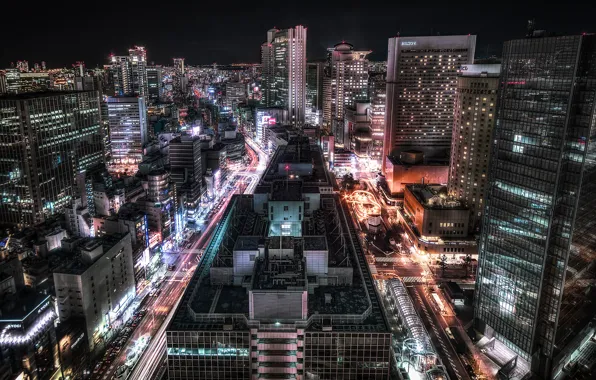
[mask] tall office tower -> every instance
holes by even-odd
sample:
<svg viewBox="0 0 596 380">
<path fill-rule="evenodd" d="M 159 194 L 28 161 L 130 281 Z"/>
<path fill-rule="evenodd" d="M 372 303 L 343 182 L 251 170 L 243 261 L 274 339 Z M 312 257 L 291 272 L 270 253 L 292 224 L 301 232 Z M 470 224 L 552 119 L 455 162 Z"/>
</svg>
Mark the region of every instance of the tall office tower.
<svg viewBox="0 0 596 380">
<path fill-rule="evenodd" d="M 177 189 L 177 196 L 185 196 L 184 209 L 185 207 L 188 219 L 194 219 L 194 216 L 200 204 L 202 192 L 202 173 L 201 150 L 201 140 L 198 136 L 194 137 L 190 136 L 180 136 L 170 141 L 169 146 L 169 157 L 171 177 L 172 182 L 176 183 Z"/>
<path fill-rule="evenodd" d="M 369 72 L 368 92 L 370 103 L 370 108 L 368 114 L 371 128 L 372 142 L 369 157 L 380 165 L 382 163 L 385 126 L 386 89 L 386 72 L 382 71 L 383 72 Z"/>
<path fill-rule="evenodd" d="M 324 124 L 331 126 L 331 130 L 335 136 L 336 147 L 349 149 L 350 145 L 350 139 L 349 132 L 345 131 L 344 116 L 346 107 L 355 107 L 356 102 L 360 101 L 364 101 L 368 99 L 368 61 L 366 57 L 372 51 L 355 51 L 352 45 L 348 43 L 343 42 L 335 45 L 329 57 L 327 71 L 330 77 L 327 83 L 328 88 L 325 94 L 329 96 L 325 98 L 324 102 L 328 103 L 327 108 L 331 113 L 324 115 L 331 119 L 323 120 Z"/>
<path fill-rule="evenodd" d="M 325 62 L 307 62 L 306 85 L 306 100 L 305 119 L 307 124 L 316 125 L 320 125 L 322 121 L 323 97 L 323 84 L 324 70 Z"/>
<path fill-rule="evenodd" d="M 111 71 L 114 79 L 115 95 L 120 96 L 126 95 L 129 96 L 147 96 L 148 92 L 146 51 L 144 47 L 136 46 L 133 48 L 129 49 L 129 56 L 111 56 Z"/>
<path fill-rule="evenodd" d="M 454 124 L 451 151 L 448 188 L 449 195 L 461 201 L 470 211 L 470 220 L 468 224 L 471 233 L 479 232 L 488 186 L 490 143 L 496 118 L 496 110 L 497 92 L 499 84 L 500 64 L 463 65 L 457 79 L 457 89 L 455 97 Z"/>
<path fill-rule="evenodd" d="M 596 239 L 594 231 L 596 188 L 596 146 L 593 140 L 596 116 L 596 35 L 580 35 L 556 37 L 538 37 L 509 41 L 504 44 L 493 151 L 491 155 L 489 185 L 480 244 L 480 260 L 476 287 L 475 326 L 489 338 L 496 338 L 490 344 L 508 348 L 518 356 L 517 371 L 526 363 L 539 379 L 557 378 L 566 364 L 571 371 L 576 359 L 592 355 L 587 352 L 593 345 L 588 338 L 594 334 L 594 325 L 590 323 L 596 313 L 595 299 L 596 271 L 594 267 L 596 256 Z M 505 376 L 510 373 L 513 364 L 502 369 Z"/>
<path fill-rule="evenodd" d="M 148 96 L 149 101 L 153 103 L 158 102 L 163 89 L 162 74 L 162 67 L 158 66 L 148 66 L 146 70 L 147 72 Z"/>
<path fill-rule="evenodd" d="M 264 103 L 267 107 L 280 106 L 288 109 L 292 125 L 301 126 L 305 120 L 306 88 L 306 50 L 307 28 L 299 25 L 294 28 L 280 30 L 276 29 L 269 30 L 267 34 L 267 42 L 261 46 L 261 55 L 263 71 L 263 79 Z"/>
<path fill-rule="evenodd" d="M 189 379 L 356 379 L 385 380 L 389 378 L 392 338 L 374 283 L 348 209 L 333 192 L 333 181 L 326 170 L 322 150 L 304 138 L 290 140 L 287 145 L 279 146 L 253 194 L 233 196 L 185 292 L 166 332 L 168 375 L 170 380 Z"/>
<path fill-rule="evenodd" d="M 173 58 L 174 67 L 174 71 L 173 86 L 174 90 L 179 92 L 183 92 L 186 87 L 187 82 L 185 75 L 185 58 Z"/>
<path fill-rule="evenodd" d="M 107 104 L 110 144 L 111 151 L 109 168 L 111 172 L 127 172 L 132 175 L 136 172 L 138 164 L 142 161 L 144 144 L 148 141 L 145 98 L 141 97 L 108 97 Z"/>
<path fill-rule="evenodd" d="M 386 122 L 386 128 L 383 159 L 385 164 L 387 156 L 398 157 L 400 152 L 414 149 L 421 151 L 428 157 L 443 157 L 448 159 L 453 127 L 454 96 L 456 91 L 457 73 L 461 65 L 473 64 L 476 40 L 474 35 L 460 36 L 402 37 L 390 38 L 388 43 Z"/>
<path fill-rule="evenodd" d="M 76 175 L 103 161 L 103 147 L 100 131 L 98 96 L 94 90 L 84 92 L 58 92 L 32 93 L 0 97 L 0 175 L 3 179 L 0 188 L 2 199 L 0 206 L 0 221 L 5 224 L 25 226 L 42 222 L 48 217 L 60 211 L 69 204 L 76 193 Z"/>
</svg>

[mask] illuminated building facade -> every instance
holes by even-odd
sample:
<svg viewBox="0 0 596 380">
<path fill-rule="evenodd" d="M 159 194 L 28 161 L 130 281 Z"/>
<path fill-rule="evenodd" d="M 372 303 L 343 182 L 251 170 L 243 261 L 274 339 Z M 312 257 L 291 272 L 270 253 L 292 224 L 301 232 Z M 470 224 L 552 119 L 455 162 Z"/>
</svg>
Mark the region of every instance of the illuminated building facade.
<svg viewBox="0 0 596 380">
<path fill-rule="evenodd" d="M 284 146 L 280 146 L 270 162 L 253 195 L 237 195 L 232 198 L 166 332 L 168 375 L 169 379 L 297 379 L 388 379 L 391 359 L 391 335 L 381 307 L 380 301 L 348 210 L 333 193 L 333 183 L 325 167 L 322 151 L 306 139 L 294 139 Z"/>
<path fill-rule="evenodd" d="M 488 179 L 491 139 L 496 117 L 496 107 L 500 68 L 500 64 L 487 64 L 485 65 L 466 65 L 461 67 L 461 71 L 457 79 L 457 92 L 455 98 L 454 125 L 451 153 L 449 180 L 449 194 L 459 200 L 470 209 L 470 217 L 469 228 L 472 233 L 480 231 L 480 223 L 488 186 Z"/>
<path fill-rule="evenodd" d="M 480 259 L 476 289 L 475 324 L 477 329 L 518 356 L 517 367 L 525 361 L 538 378 L 557 378 L 565 364 L 571 364 L 589 345 L 589 337 L 582 333 L 596 314 L 594 299 L 596 244 L 593 223 L 596 218 L 595 196 L 596 166 L 594 162 L 596 147 L 593 140 L 596 116 L 596 35 L 541 37 L 534 35 L 530 38 L 510 41 L 504 43 L 493 150 L 490 162 L 489 186 L 480 243 Z M 508 375 L 512 368 L 503 368 L 503 375 Z"/>
<path fill-rule="evenodd" d="M 147 97 L 151 103 L 155 103 L 159 101 L 161 95 L 163 90 L 162 73 L 162 67 L 158 66 L 147 66 L 146 73 L 147 71 L 147 84 L 148 90 Z"/>
<path fill-rule="evenodd" d="M 329 56 L 327 72 L 329 78 L 325 82 L 328 89 L 324 90 L 326 96 L 323 101 L 326 103 L 326 109 L 330 112 L 323 114 L 323 124 L 331 127 L 331 131 L 335 134 L 335 143 L 338 148 L 350 149 L 350 139 L 349 132 L 345 131 L 344 118 L 346 107 L 355 107 L 357 102 L 368 101 L 368 61 L 366 57 L 372 51 L 355 51 L 353 45 L 343 42 L 335 45 Z"/>
<path fill-rule="evenodd" d="M 325 62 L 308 62 L 306 69 L 306 101 L 305 120 L 307 124 L 314 125 L 321 125 L 322 121 L 323 97 L 323 83 Z"/>
<path fill-rule="evenodd" d="M 110 56 L 111 66 L 110 70 L 113 77 L 115 96 L 139 96 L 144 97 L 148 96 L 147 63 L 146 51 L 144 47 L 136 46 L 133 48 L 129 49 L 129 56 Z"/>
<path fill-rule="evenodd" d="M 0 207 L 0 217 L 4 223 L 19 226 L 31 225 L 43 222 L 46 218 L 59 212 L 70 203 L 76 192 L 76 175 L 103 161 L 103 147 L 100 129 L 99 106 L 97 92 L 93 91 L 84 92 L 53 92 L 12 95 L 0 97 L 0 138 L 2 142 L 0 149 L 0 175 L 3 179 L 0 189 L 2 200 Z"/>
<path fill-rule="evenodd" d="M 65 263 L 54 271 L 53 275 L 58 313 L 61 322 L 65 322 L 72 318 L 80 318 L 85 320 L 86 332 L 90 351 L 109 333 L 113 323 L 133 299 L 135 295 L 135 285 L 131 239 L 130 233 L 109 235 L 99 238 L 88 238 L 80 241 L 64 239 L 61 249 L 71 256 Z"/>
<path fill-rule="evenodd" d="M 143 155 L 143 146 L 148 142 L 147 125 L 147 113 L 146 109 L 145 98 L 141 97 L 109 97 L 107 100 L 107 106 L 111 154 L 110 171 L 135 173 L 137 169 L 137 165 L 142 161 Z"/>
<path fill-rule="evenodd" d="M 50 379 L 58 369 L 60 364 L 58 357 L 58 346 L 56 340 L 56 332 L 54 328 L 54 322 L 57 318 L 51 297 L 27 288 L 16 293 L 4 294 L 0 299 L 0 363 L 8 367 L 8 371 L 1 374 L 2 378 L 17 379 L 25 378 L 33 380 Z"/>
<path fill-rule="evenodd" d="M 368 114 L 370 124 L 372 139 L 369 156 L 371 160 L 373 160 L 379 164 L 381 164 L 383 155 L 383 148 L 385 129 L 386 86 L 386 71 L 380 72 L 369 72 L 368 93 L 369 94 L 370 108 Z"/>
<path fill-rule="evenodd" d="M 266 107 L 276 106 L 286 108 L 289 113 L 291 124 L 301 126 L 305 121 L 306 95 L 306 51 L 307 29 L 299 24 L 294 28 L 280 30 L 276 29 L 269 30 L 267 34 L 267 42 L 263 44 L 261 48 L 263 87 L 263 102 Z"/>
<path fill-rule="evenodd" d="M 410 184 L 405 186 L 404 197 L 404 215 L 411 223 L 407 223 L 405 229 L 419 252 L 439 256 L 445 254 L 449 259 L 462 260 L 468 255 L 477 255 L 477 245 L 475 239 L 468 237 L 469 210 L 460 201 L 447 197 L 447 189 L 445 185 Z"/>
<path fill-rule="evenodd" d="M 201 141 L 199 137 L 187 136 L 180 136 L 170 141 L 169 146 L 169 156 L 171 179 L 176 185 L 177 191 L 177 196 L 186 198 L 184 207 L 187 212 L 187 217 L 193 220 L 195 214 L 198 210 L 200 204 L 203 186 L 202 185 L 202 178 Z"/>
<path fill-rule="evenodd" d="M 138 198 L 135 202 L 147 215 L 150 234 L 150 246 L 152 247 L 159 243 L 167 240 L 175 231 L 175 187 L 170 178 L 170 173 L 162 169 L 151 171 L 146 177 L 146 186 L 147 191 L 145 196 Z"/>
<path fill-rule="evenodd" d="M 389 155 L 398 156 L 401 151 L 413 149 L 422 150 L 427 157 L 440 156 L 449 157 L 453 125 L 454 100 L 457 83 L 457 74 L 461 65 L 473 64 L 476 40 L 474 35 L 460 36 L 400 37 L 390 38 L 388 46 L 387 80 L 386 100 L 384 158 Z"/>
<path fill-rule="evenodd" d="M 246 100 L 246 89 L 247 85 L 242 82 L 232 82 L 228 81 L 225 85 L 225 97 L 224 104 L 232 110 L 236 110 L 236 109 L 240 103 Z"/>
</svg>

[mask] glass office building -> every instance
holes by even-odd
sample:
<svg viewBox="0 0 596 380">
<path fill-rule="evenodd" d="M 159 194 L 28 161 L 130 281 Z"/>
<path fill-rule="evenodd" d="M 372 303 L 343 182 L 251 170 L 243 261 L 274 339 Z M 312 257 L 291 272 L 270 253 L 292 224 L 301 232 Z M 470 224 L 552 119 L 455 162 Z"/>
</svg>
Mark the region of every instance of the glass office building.
<svg viewBox="0 0 596 380">
<path fill-rule="evenodd" d="M 29 93 L 0 97 L 0 191 L 1 195 L 0 210 L 0 219 L 3 223 L 22 227 L 42 222 L 48 217 L 60 211 L 69 204 L 76 193 L 75 179 L 78 174 L 103 161 L 104 156 L 102 136 L 100 132 L 99 98 L 96 91 L 83 91 L 81 92 L 57 92 Z"/>
<path fill-rule="evenodd" d="M 501 80 L 490 170 L 490 182 L 482 230 L 475 313 L 476 327 L 488 337 L 495 338 L 529 363 L 531 371 L 541 378 L 553 378 L 575 351 L 582 350 L 580 333 L 596 314 L 594 306 L 585 300 L 594 297 L 596 246 L 596 236 L 593 223 L 596 218 L 596 148 L 594 144 L 596 92 L 596 35 L 556 37 L 536 37 L 506 42 L 504 46 Z"/>
</svg>

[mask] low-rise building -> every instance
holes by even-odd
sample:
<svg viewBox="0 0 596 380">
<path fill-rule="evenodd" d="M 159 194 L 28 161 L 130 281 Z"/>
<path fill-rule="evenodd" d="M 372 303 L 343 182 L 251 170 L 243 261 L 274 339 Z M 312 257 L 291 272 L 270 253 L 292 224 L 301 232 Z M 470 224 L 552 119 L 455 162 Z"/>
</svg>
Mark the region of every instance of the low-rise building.
<svg viewBox="0 0 596 380">
<path fill-rule="evenodd" d="M 90 238 L 63 242 L 63 247 L 70 255 L 60 267 L 55 270 L 53 274 L 58 314 L 61 322 L 65 322 L 71 318 L 79 318 L 84 319 L 89 348 L 91 351 L 108 336 L 116 320 L 134 298 L 135 294 L 135 287 L 131 238 L 130 233 L 115 235 L 108 235 L 101 238 Z"/>
<path fill-rule="evenodd" d="M 9 379 L 25 379 L 38 380 L 51 378 L 59 368 L 56 335 L 54 324 L 56 316 L 51 296 L 31 289 L 26 288 L 16 292 L 4 295 L 0 300 L 0 363 L 6 364 L 9 371 Z M 4 371 L 0 376 L 5 376 Z"/>
<path fill-rule="evenodd" d="M 412 241 L 420 252 L 435 255 L 445 255 L 449 258 L 462 259 L 467 255 L 477 255 L 477 245 L 474 237 L 468 237 L 469 209 L 463 206 L 461 202 L 447 196 L 447 187 L 442 185 L 423 185 L 406 185 L 404 195 L 404 215 L 406 227 Z"/>
</svg>

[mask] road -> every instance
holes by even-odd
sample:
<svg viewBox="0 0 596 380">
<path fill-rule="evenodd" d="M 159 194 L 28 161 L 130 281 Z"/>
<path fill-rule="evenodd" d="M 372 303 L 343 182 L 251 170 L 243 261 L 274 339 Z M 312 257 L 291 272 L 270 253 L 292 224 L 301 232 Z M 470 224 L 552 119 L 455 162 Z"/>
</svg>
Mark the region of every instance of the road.
<svg viewBox="0 0 596 380">
<path fill-rule="evenodd" d="M 183 257 L 181 260 L 181 267 L 185 267 L 191 261 L 193 265 L 184 273 L 182 279 L 173 279 L 169 282 L 175 283 L 167 294 L 165 288 L 162 294 L 166 294 L 167 306 L 166 316 L 162 319 L 158 330 L 153 332 L 154 336 L 150 344 L 141 357 L 129 378 L 131 380 L 140 380 L 151 379 L 165 358 L 166 352 L 166 330 L 169 323 L 174 314 L 187 283 L 196 268 L 196 262 L 192 262 L 193 254 L 195 258 L 204 251 L 204 249 L 208 244 L 220 220 L 228 205 L 232 194 L 230 195 L 210 220 L 208 226 Z M 249 145 L 252 150 L 250 166 L 244 171 L 233 173 L 235 175 L 243 175 L 249 177 L 250 183 L 243 193 L 251 193 L 258 182 L 259 178 L 266 166 L 260 159 L 264 153 L 260 151 L 258 157 L 256 154 L 258 147 L 254 148 L 251 146 L 252 140 Z M 266 160 L 266 156 L 262 157 Z"/>
<path fill-rule="evenodd" d="M 464 380 L 469 380 L 470 378 L 450 340 L 444 330 L 451 325 L 447 321 L 435 307 L 431 298 L 424 285 L 418 286 L 408 287 L 414 306 L 431 338 L 432 342 L 448 372 L 451 379 Z M 449 318 L 452 323 L 453 319 Z"/>
</svg>

